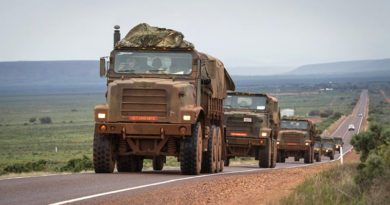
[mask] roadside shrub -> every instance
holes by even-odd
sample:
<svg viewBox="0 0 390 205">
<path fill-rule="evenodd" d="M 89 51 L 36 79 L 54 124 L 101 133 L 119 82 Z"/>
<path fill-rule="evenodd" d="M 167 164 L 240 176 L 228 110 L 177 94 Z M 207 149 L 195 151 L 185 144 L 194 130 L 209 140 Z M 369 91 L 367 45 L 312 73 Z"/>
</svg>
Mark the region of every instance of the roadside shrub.
<svg viewBox="0 0 390 205">
<path fill-rule="evenodd" d="M 26 172 L 39 171 L 44 171 L 48 163 L 48 161 L 44 160 L 40 160 L 36 162 L 18 163 L 6 166 L 3 171 L 9 173 L 18 173 Z"/>
<path fill-rule="evenodd" d="M 328 110 L 325 110 L 320 113 L 320 117 L 325 118 L 326 118 L 332 115 L 334 111 L 330 109 L 326 109 Z"/>
<path fill-rule="evenodd" d="M 358 173 L 355 179 L 356 183 L 363 189 L 369 189 L 372 184 L 374 179 L 382 176 L 385 172 L 389 172 L 390 168 L 390 129 L 384 130 L 382 126 L 378 124 L 374 123 L 370 126 L 369 131 L 358 134 L 353 136 L 351 143 L 355 148 L 361 155 L 361 162 L 358 167 Z"/>
<path fill-rule="evenodd" d="M 32 123 L 36 122 L 37 118 L 35 117 L 31 117 L 29 120 L 30 123 Z"/>
<path fill-rule="evenodd" d="M 93 168 L 93 164 L 91 159 L 84 155 L 83 154 L 83 158 L 78 158 L 69 160 L 65 166 L 61 167 L 60 171 L 81 172 L 79 171 L 88 170 L 89 170 Z"/>
<path fill-rule="evenodd" d="M 40 118 L 39 119 L 41 124 L 51 124 L 52 123 L 52 119 L 49 117 L 42 117 Z"/>
<path fill-rule="evenodd" d="M 339 112 L 335 112 L 332 116 L 333 119 L 338 119 L 344 114 L 340 112 Z"/>
<path fill-rule="evenodd" d="M 312 110 L 307 114 L 310 116 L 319 116 L 320 115 L 320 111 L 318 110 Z"/>
</svg>

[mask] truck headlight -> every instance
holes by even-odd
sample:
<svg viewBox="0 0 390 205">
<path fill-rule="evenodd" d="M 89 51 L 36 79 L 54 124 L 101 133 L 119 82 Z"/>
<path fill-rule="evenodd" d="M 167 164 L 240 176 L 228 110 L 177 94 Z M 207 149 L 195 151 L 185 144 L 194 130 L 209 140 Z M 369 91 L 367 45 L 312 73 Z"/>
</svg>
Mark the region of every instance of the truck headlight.
<svg viewBox="0 0 390 205">
<path fill-rule="evenodd" d="M 266 132 L 261 132 L 261 136 L 263 137 L 267 137 L 268 135 L 268 133 Z"/>
<path fill-rule="evenodd" d="M 243 121 L 246 122 L 252 122 L 252 118 L 243 118 Z"/>
<path fill-rule="evenodd" d="M 189 115 L 183 115 L 183 120 L 186 121 L 190 121 L 191 120 L 191 116 Z"/>
<path fill-rule="evenodd" d="M 281 143 L 279 142 L 278 140 L 276 143 L 277 145 Z"/>
<path fill-rule="evenodd" d="M 305 145 L 308 146 L 309 146 L 309 142 L 306 142 Z"/>
<path fill-rule="evenodd" d="M 336 148 L 339 148 L 339 145 L 336 145 Z"/>
<path fill-rule="evenodd" d="M 98 113 L 97 115 L 98 119 L 105 119 L 106 118 L 106 114 L 104 113 Z"/>
</svg>

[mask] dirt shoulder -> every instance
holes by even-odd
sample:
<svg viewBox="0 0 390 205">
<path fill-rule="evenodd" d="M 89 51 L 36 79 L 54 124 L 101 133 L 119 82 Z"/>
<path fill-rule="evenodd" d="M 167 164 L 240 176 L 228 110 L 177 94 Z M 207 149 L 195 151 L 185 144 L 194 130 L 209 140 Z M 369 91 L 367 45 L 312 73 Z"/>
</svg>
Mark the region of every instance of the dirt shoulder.
<svg viewBox="0 0 390 205">
<path fill-rule="evenodd" d="M 248 174 L 226 175 L 219 176 L 212 179 L 205 179 L 195 182 L 187 181 L 180 184 L 173 184 L 168 188 L 157 188 L 139 193 L 128 197 L 120 197 L 120 200 L 111 201 L 111 204 L 202 204 L 278 204 L 279 200 L 291 193 L 294 188 L 305 180 L 306 177 L 311 176 L 335 166 L 339 166 L 340 161 L 334 161 L 336 162 L 319 164 L 311 166 L 287 169 L 278 169 L 255 173 Z M 359 157 L 354 153 L 348 153 L 345 158 L 346 163 L 358 161 Z"/>
</svg>

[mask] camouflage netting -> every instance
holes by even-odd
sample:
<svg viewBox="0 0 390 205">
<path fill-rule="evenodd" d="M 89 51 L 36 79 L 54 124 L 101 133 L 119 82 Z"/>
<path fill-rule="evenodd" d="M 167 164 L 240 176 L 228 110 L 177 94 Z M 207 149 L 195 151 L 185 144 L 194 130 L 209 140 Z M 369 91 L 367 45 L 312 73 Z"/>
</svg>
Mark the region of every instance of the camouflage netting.
<svg viewBox="0 0 390 205">
<path fill-rule="evenodd" d="M 180 32 L 170 29 L 155 27 L 153 27 L 145 23 L 143 23 L 136 26 L 132 29 L 129 32 L 125 37 L 116 44 L 116 47 L 150 47 L 173 48 L 182 48 L 193 49 L 194 45 L 189 42 L 184 40 L 184 35 Z"/>
</svg>

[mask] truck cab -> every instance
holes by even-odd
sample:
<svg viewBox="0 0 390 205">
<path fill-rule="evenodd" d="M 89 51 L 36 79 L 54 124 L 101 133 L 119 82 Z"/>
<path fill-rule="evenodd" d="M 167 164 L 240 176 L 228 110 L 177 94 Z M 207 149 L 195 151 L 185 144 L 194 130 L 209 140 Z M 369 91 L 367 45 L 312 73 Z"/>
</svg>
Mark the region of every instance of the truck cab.
<svg viewBox="0 0 390 205">
<path fill-rule="evenodd" d="M 256 93 L 234 92 L 229 92 L 227 97 L 224 102 L 224 108 L 226 131 L 226 152 L 225 165 L 229 166 L 229 160 L 234 157 L 255 157 L 256 160 L 259 160 L 259 167 L 264 168 L 272 168 L 276 166 L 276 140 L 279 118 L 280 120 L 280 114 L 277 99 L 269 95 Z"/>
<path fill-rule="evenodd" d="M 215 173 L 223 170 L 223 110 L 222 104 L 228 90 L 234 90 L 235 86 L 221 61 L 209 55 L 197 51 L 192 44 L 184 40 L 184 36 L 179 32 L 164 28 L 152 27 L 146 24 L 141 24 L 133 28 L 121 41 L 118 26 L 114 33 L 114 48 L 109 57 L 100 59 L 100 75 L 107 78 L 106 102 L 95 106 L 94 166 L 97 173 L 112 173 L 116 164 L 118 172 L 138 172 L 142 171 L 144 159 L 153 159 L 153 170 L 162 170 L 167 156 L 175 156 L 180 162 L 182 174 Z"/>
<path fill-rule="evenodd" d="M 289 157 L 294 157 L 294 161 L 299 161 L 300 158 L 304 158 L 304 163 L 313 163 L 314 157 L 314 138 L 317 133 L 315 125 L 311 121 L 306 119 L 292 118 L 285 118 L 280 121 L 279 129 L 280 128 L 277 139 L 278 155 L 278 162 L 285 162 L 285 159 Z"/>
</svg>

